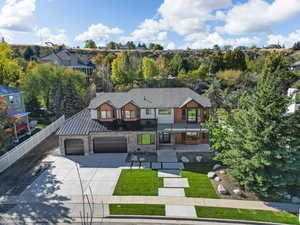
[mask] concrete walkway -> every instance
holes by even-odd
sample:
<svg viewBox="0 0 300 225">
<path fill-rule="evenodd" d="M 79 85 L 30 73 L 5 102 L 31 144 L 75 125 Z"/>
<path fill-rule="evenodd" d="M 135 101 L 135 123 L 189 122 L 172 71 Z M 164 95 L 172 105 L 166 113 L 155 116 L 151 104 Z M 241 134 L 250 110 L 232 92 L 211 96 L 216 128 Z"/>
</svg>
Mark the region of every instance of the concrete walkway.
<svg viewBox="0 0 300 225">
<path fill-rule="evenodd" d="M 294 213 L 299 213 L 300 204 L 281 203 L 275 202 L 251 201 L 241 200 L 219 199 L 197 198 L 180 197 L 158 196 L 108 196 L 94 195 L 94 203 L 101 203 L 105 204 L 116 203 L 124 204 L 128 203 L 137 204 L 153 204 L 178 205 L 184 205 L 193 206 L 198 205 L 202 206 L 223 207 L 233 208 L 252 209 L 263 210 L 282 211 L 286 211 Z M 31 203 L 39 203 L 47 200 L 47 204 L 55 203 L 59 202 L 64 204 L 71 203 L 81 203 L 82 196 L 78 195 L 74 195 L 65 197 L 64 200 L 56 200 L 56 198 L 45 198 L 45 196 L 39 197 L 41 198 L 30 196 L 16 196 L 0 197 L 0 204 L 8 204 Z"/>
</svg>

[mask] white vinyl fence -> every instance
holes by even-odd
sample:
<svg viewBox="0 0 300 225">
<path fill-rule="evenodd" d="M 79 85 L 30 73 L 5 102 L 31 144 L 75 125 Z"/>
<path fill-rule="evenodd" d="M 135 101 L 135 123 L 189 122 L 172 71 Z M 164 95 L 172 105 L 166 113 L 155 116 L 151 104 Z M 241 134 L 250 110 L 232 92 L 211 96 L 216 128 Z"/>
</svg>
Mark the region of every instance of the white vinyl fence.
<svg viewBox="0 0 300 225">
<path fill-rule="evenodd" d="M 63 116 L 57 120 L 46 127 L 20 144 L 15 147 L 0 157 L 0 173 L 2 172 L 31 150 L 52 134 L 54 132 L 63 125 L 65 121 L 65 117 Z"/>
</svg>

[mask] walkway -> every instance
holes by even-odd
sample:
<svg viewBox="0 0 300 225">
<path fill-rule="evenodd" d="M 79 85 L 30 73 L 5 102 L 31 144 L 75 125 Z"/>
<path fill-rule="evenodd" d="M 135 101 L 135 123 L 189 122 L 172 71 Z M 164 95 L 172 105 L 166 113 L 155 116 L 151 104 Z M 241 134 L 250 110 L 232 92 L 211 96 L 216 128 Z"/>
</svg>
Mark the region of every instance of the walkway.
<svg viewBox="0 0 300 225">
<path fill-rule="evenodd" d="M 198 205 L 203 206 L 222 207 L 237 208 L 250 209 L 267 210 L 278 211 L 282 210 L 294 213 L 299 213 L 300 204 L 281 203 L 275 202 L 251 201 L 241 200 L 219 199 L 197 198 L 179 197 L 157 196 L 110 196 L 94 195 L 94 202 L 107 204 L 114 203 L 127 204 L 125 203 L 140 204 L 153 204 L 178 205 L 184 205 L 193 206 Z M 40 197 L 24 196 L 10 196 L 6 197 L 0 197 L 0 204 L 7 204 L 30 203 L 37 203 L 45 201 L 45 196 Z M 82 197 L 79 195 L 73 195 L 71 196 L 67 196 L 62 200 L 49 200 L 49 198 L 46 198 L 49 204 L 52 202 L 55 203 L 60 202 L 65 204 L 72 203 L 81 203 Z"/>
</svg>

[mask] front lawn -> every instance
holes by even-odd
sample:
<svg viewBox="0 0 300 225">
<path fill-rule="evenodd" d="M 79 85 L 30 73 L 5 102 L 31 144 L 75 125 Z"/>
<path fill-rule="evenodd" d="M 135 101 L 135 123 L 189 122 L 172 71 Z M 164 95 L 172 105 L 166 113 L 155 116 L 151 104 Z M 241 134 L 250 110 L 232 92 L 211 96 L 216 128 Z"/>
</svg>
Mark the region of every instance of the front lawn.
<svg viewBox="0 0 300 225">
<path fill-rule="evenodd" d="M 265 210 L 260 210 L 238 209 L 232 208 L 214 207 L 200 206 L 196 206 L 196 212 L 198 217 L 203 218 L 218 218 L 223 219 L 246 220 L 254 221 L 271 222 L 278 223 L 295 224 L 299 224 L 297 216 L 286 212 L 280 212 Z"/>
<path fill-rule="evenodd" d="M 158 189 L 162 187 L 163 187 L 163 180 L 157 176 L 157 172 L 156 170 L 144 169 L 123 169 L 121 172 L 118 182 L 114 191 L 113 195 L 118 195 L 145 196 L 157 196 L 158 194 Z"/>
<path fill-rule="evenodd" d="M 110 214 L 113 215 L 150 215 L 161 216 L 165 216 L 165 205 L 153 204 L 110 204 L 109 206 Z"/>
<path fill-rule="evenodd" d="M 185 169 L 181 171 L 181 176 L 187 178 L 188 178 L 189 183 L 190 187 L 189 188 L 185 188 L 185 193 L 186 197 L 192 197 L 213 198 L 219 198 L 219 197 L 215 191 L 211 182 L 207 176 L 207 173 L 211 170 L 212 166 L 210 163 L 201 164 L 197 163 L 199 164 L 185 164 Z"/>
</svg>

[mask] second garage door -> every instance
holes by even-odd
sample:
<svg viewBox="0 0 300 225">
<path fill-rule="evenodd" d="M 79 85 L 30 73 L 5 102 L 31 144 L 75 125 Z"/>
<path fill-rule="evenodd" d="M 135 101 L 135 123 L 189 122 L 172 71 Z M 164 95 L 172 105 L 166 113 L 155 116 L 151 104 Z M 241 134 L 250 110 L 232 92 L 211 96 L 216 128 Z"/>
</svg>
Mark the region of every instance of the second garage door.
<svg viewBox="0 0 300 225">
<path fill-rule="evenodd" d="M 93 141 L 94 153 L 126 153 L 127 151 L 127 139 L 124 137 L 98 137 L 100 138 L 95 138 Z"/>
</svg>

